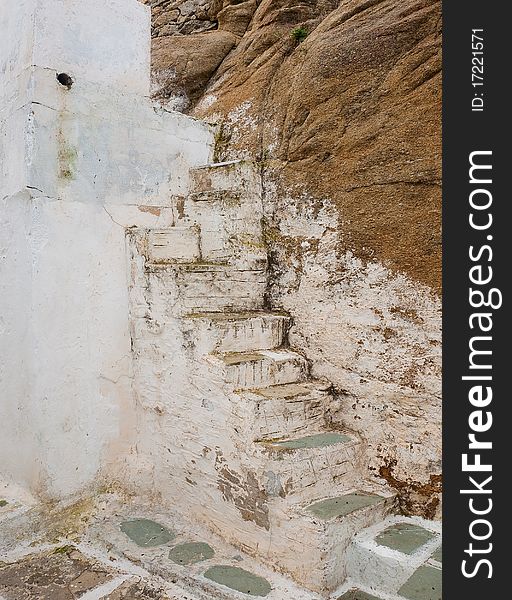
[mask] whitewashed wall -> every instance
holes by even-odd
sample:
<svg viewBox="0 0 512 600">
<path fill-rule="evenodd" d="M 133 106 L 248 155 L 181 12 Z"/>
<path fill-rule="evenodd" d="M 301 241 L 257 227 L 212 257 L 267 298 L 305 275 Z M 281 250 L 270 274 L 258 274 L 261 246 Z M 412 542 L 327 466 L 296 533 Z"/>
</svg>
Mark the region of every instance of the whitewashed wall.
<svg viewBox="0 0 512 600">
<path fill-rule="evenodd" d="M 107 472 L 111 474 L 120 468 L 119 458 L 130 454 L 136 435 L 128 312 L 127 263 L 125 241 L 125 227 L 160 224 L 171 194 L 186 191 L 188 166 L 207 163 L 213 138 L 207 127 L 186 117 L 154 108 L 149 99 L 150 10 L 135 0 L 24 0 L 16 3 L 0 0 L 0 25 L 3 33 L 0 43 L 0 160 L 1 166 L 0 251 L 0 477 L 25 486 L 46 497 L 57 498 L 79 492 Z M 58 72 L 67 72 L 75 81 L 69 90 L 57 82 Z"/>
</svg>

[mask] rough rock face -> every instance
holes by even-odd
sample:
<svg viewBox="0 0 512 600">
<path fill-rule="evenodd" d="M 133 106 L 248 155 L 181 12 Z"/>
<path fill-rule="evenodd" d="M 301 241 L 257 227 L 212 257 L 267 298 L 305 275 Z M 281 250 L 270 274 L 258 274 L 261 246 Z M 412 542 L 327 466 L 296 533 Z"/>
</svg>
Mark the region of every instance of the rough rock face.
<svg viewBox="0 0 512 600">
<path fill-rule="evenodd" d="M 440 306 L 441 270 L 440 207 L 441 8 L 439 0 L 230 0 L 151 1 L 154 15 L 153 66 L 157 96 L 179 104 L 194 114 L 218 124 L 217 159 L 245 156 L 260 160 L 265 195 L 267 240 L 271 253 L 273 275 L 268 300 L 294 315 L 293 344 L 308 355 L 317 374 L 327 376 L 338 388 L 346 422 L 367 438 L 369 470 L 400 491 L 404 511 L 433 516 L 439 514 L 440 472 Z"/>
</svg>

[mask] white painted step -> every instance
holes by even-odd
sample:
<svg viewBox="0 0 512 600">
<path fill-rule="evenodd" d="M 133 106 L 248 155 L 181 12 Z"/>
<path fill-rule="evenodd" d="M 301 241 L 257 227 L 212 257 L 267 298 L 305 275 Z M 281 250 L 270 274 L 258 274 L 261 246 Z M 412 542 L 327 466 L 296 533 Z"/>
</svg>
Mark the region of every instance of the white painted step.
<svg viewBox="0 0 512 600">
<path fill-rule="evenodd" d="M 317 592 L 326 597 L 339 588 L 347 577 L 346 555 L 347 549 L 355 535 L 362 530 L 383 520 L 392 509 L 394 498 L 390 496 L 360 491 L 356 489 L 337 496 L 327 496 L 307 505 L 300 503 L 291 508 L 283 506 L 282 510 L 273 515 L 272 520 L 276 525 L 271 531 L 272 544 L 265 558 L 266 562 L 291 575 L 293 579 L 307 588 Z"/>
<path fill-rule="evenodd" d="M 233 312 L 262 309 L 266 284 L 266 272 L 262 270 L 245 270 L 235 269 L 225 264 L 204 263 L 197 262 L 182 264 L 167 264 L 145 263 L 150 282 L 150 290 L 156 315 L 159 315 L 158 305 L 162 305 L 162 309 L 165 314 L 165 306 L 173 307 L 173 316 L 188 314 L 229 311 Z"/>
<path fill-rule="evenodd" d="M 306 359 L 299 354 L 285 349 L 263 350 L 253 352 L 213 354 L 209 356 L 210 362 L 220 368 L 226 383 L 230 384 L 235 389 L 248 389 L 302 381 L 306 378 L 308 369 Z"/>
<path fill-rule="evenodd" d="M 239 313 L 197 313 L 185 318 L 185 326 L 193 337 L 195 345 L 199 352 L 204 354 L 214 352 L 245 352 L 277 348 L 284 343 L 290 320 L 288 316 L 277 313 L 258 311 Z"/>
<path fill-rule="evenodd" d="M 201 255 L 200 248 L 200 230 L 198 225 L 186 227 L 173 227 L 159 230 L 153 229 L 148 231 L 148 256 L 149 262 L 158 263 L 165 263 L 177 261 L 189 262 L 199 260 Z"/>
<path fill-rule="evenodd" d="M 358 481 L 357 473 L 361 473 L 361 448 L 360 443 L 353 433 L 338 431 L 321 431 L 310 435 L 274 440 L 264 440 L 256 443 L 265 461 L 264 467 L 267 478 L 270 473 L 274 485 L 281 497 L 295 496 L 302 501 L 312 500 L 330 493 L 334 490 L 342 491 L 351 489 Z"/>
<path fill-rule="evenodd" d="M 233 400 L 233 410 L 240 422 L 239 430 L 246 426 L 248 436 L 254 440 L 274 439 L 287 437 L 291 438 L 318 432 L 325 427 L 331 414 L 336 410 L 330 390 L 332 384 L 319 381 L 305 381 L 300 383 L 293 383 L 278 385 L 245 391 L 239 394 L 239 398 Z"/>
<path fill-rule="evenodd" d="M 375 593 L 382 593 L 401 596 L 400 590 L 419 568 L 430 570 L 441 568 L 439 553 L 441 544 L 441 523 L 415 517 L 392 516 L 358 533 L 347 550 L 347 570 L 352 580 L 357 586 Z"/>
</svg>

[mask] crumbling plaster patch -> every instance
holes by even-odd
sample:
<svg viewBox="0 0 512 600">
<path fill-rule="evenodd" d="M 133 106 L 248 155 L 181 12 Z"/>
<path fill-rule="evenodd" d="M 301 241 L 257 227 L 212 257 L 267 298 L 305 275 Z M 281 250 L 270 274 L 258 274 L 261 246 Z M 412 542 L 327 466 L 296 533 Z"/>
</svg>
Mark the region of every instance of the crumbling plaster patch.
<svg viewBox="0 0 512 600">
<path fill-rule="evenodd" d="M 270 300 L 272 305 L 290 312 L 294 320 L 290 335 L 290 344 L 304 353 L 312 363 L 313 373 L 331 381 L 337 389 L 343 423 L 359 433 L 365 441 L 369 468 L 374 477 L 382 477 L 381 467 L 393 463 L 399 493 L 414 487 L 417 497 L 429 502 L 437 498 L 441 489 L 440 485 L 428 486 L 430 476 L 438 478 L 441 468 L 441 307 L 439 298 L 428 288 L 378 262 L 364 262 L 347 252 L 340 254 L 337 247 L 347 223 L 339 227 L 335 209 L 328 200 L 319 201 L 296 189 L 285 193 L 275 185 L 271 168 L 263 171 L 267 233 L 271 262 Z M 404 510 L 422 511 L 421 500 L 413 505 L 404 500 Z M 438 509 L 426 508 L 429 518 L 440 514 Z"/>
</svg>

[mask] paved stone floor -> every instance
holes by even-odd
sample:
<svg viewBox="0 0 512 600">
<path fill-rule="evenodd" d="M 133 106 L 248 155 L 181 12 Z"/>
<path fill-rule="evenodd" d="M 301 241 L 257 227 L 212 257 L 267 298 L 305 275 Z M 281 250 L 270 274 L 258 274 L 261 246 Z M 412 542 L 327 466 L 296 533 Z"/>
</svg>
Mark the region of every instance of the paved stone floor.
<svg viewBox="0 0 512 600">
<path fill-rule="evenodd" d="M 37 507 L 28 507 L 0 498 L 0 600 L 239 600 L 257 598 L 272 600 L 320 600 L 319 596 L 295 586 L 292 582 L 249 558 L 203 529 L 186 524 L 176 515 L 156 513 L 152 508 L 135 505 L 112 494 L 109 500 L 96 503 L 92 510 L 88 504 L 49 514 Z M 365 591 L 348 583 L 344 591 L 332 596 L 335 600 L 441 600 L 441 554 L 438 535 L 413 523 L 394 522 L 375 534 L 375 542 L 387 552 L 396 553 L 403 557 L 422 557 L 396 595 Z M 354 503 L 369 502 L 373 499 L 355 495 Z M 422 549 L 433 547 L 427 557 Z M 351 508 L 344 505 L 335 509 L 345 511 Z"/>
</svg>

